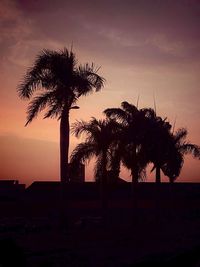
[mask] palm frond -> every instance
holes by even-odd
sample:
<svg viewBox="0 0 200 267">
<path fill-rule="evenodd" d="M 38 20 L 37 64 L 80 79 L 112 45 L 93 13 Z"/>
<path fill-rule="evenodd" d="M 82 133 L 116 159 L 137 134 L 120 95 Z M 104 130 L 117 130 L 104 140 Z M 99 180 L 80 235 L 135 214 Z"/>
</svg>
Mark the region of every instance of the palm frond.
<svg viewBox="0 0 200 267">
<path fill-rule="evenodd" d="M 178 129 L 174 135 L 174 140 L 176 144 L 182 142 L 186 139 L 187 135 L 188 134 L 187 129 L 183 128 L 179 128 L 181 129 Z"/>
<path fill-rule="evenodd" d="M 80 137 L 80 135 L 85 134 L 86 134 L 88 142 L 89 141 L 96 140 L 97 142 L 98 137 L 100 134 L 102 126 L 103 121 L 97 119 L 93 117 L 89 122 L 82 121 L 78 121 L 72 124 L 71 130 L 73 135 L 74 134 L 76 137 Z"/>
<path fill-rule="evenodd" d="M 175 151 L 170 157 L 167 162 L 166 162 L 161 166 L 162 172 L 163 170 L 164 175 L 169 177 L 170 181 L 174 181 L 180 174 L 184 161 L 183 154 L 178 151 Z"/>
<path fill-rule="evenodd" d="M 30 98 L 33 94 L 36 89 L 40 88 L 41 84 L 41 80 L 39 74 L 37 72 L 33 72 L 32 68 L 29 68 L 25 76 L 20 83 L 17 88 L 17 91 L 20 98 L 25 99 L 30 99 Z"/>
<path fill-rule="evenodd" d="M 34 63 L 33 67 L 30 67 L 27 72 L 23 80 L 19 85 L 17 89 L 18 93 L 21 99 L 22 98 L 29 99 L 38 88 L 39 90 L 42 86 L 43 80 L 44 77 L 44 84 L 46 81 L 46 85 L 49 83 L 47 78 L 48 77 L 47 73 L 47 69 L 49 69 L 49 61 L 52 60 L 52 57 L 55 56 L 55 52 L 48 50 L 44 50 L 39 54 L 38 54 Z"/>
<path fill-rule="evenodd" d="M 90 143 L 86 142 L 85 142 L 78 144 L 74 150 L 72 152 L 70 157 L 70 161 L 72 165 L 77 164 L 83 163 L 88 160 L 88 161 L 90 160 L 92 156 L 96 155 L 96 148 L 95 144 Z"/>
<path fill-rule="evenodd" d="M 44 119 L 49 118 L 55 118 L 59 117 L 59 119 L 62 112 L 62 106 L 61 104 L 56 102 L 57 103 L 52 103 L 48 111 L 45 113 L 44 118 Z"/>
<path fill-rule="evenodd" d="M 139 110 L 137 108 L 135 105 L 131 104 L 126 101 L 125 101 L 121 103 L 122 108 L 126 111 L 126 113 L 131 114 L 134 115 L 132 114 L 137 114 Z"/>
<path fill-rule="evenodd" d="M 156 118 L 156 114 L 154 110 L 155 109 L 149 108 L 142 108 L 144 109 L 140 109 L 140 114 L 141 112 L 144 116 L 145 117 L 149 118 L 150 119 L 154 118 L 155 119 Z"/>
<path fill-rule="evenodd" d="M 71 133 L 75 135 L 78 139 L 82 133 L 84 128 L 87 123 L 88 122 L 86 122 L 82 120 L 81 121 L 77 121 L 71 125 Z"/>
<path fill-rule="evenodd" d="M 74 68 L 76 63 L 75 56 L 72 52 L 68 52 L 65 48 L 63 51 L 57 52 L 58 51 L 44 50 L 38 54 L 34 63 L 33 66 L 29 68 L 25 76 L 22 81 L 19 85 L 17 89 L 20 98 L 25 99 L 29 99 L 33 94 L 37 90 L 44 88 L 49 90 L 63 85 L 63 84 L 67 85 L 66 79 L 70 80 L 68 76 Z"/>
<path fill-rule="evenodd" d="M 120 108 L 109 108 L 103 111 L 105 112 L 103 112 L 108 118 L 112 119 L 116 119 L 120 121 L 121 122 L 122 122 L 126 123 L 127 121 L 127 115 L 125 111 Z"/>
<path fill-rule="evenodd" d="M 76 88 L 79 96 L 84 95 L 86 95 L 92 92 L 93 90 L 93 88 L 96 92 L 100 90 L 101 90 L 105 83 L 105 79 L 96 73 L 99 71 L 99 68 L 95 67 L 94 64 L 89 65 L 88 63 L 84 65 L 80 65 L 77 70 L 76 84 Z"/>
<path fill-rule="evenodd" d="M 72 134 L 73 134 L 77 137 L 79 137 L 84 133 L 90 136 L 92 132 L 93 133 L 94 133 L 97 127 L 97 125 L 95 125 L 95 121 L 93 120 L 92 120 L 89 122 L 87 122 L 82 120 L 80 121 L 76 121 L 76 122 L 72 124 L 71 129 Z"/>
<path fill-rule="evenodd" d="M 179 147 L 179 151 L 183 154 L 190 154 L 195 158 L 196 158 L 200 159 L 200 147 L 194 144 L 189 143 L 185 143 Z"/>
<path fill-rule="evenodd" d="M 48 92 L 50 93 L 46 93 L 40 94 L 41 95 L 35 97 L 29 104 L 27 110 L 27 121 L 25 125 L 28 125 L 36 116 L 37 118 L 38 113 L 44 109 L 49 104 L 51 104 L 52 99 L 54 96 L 54 92 Z"/>
</svg>

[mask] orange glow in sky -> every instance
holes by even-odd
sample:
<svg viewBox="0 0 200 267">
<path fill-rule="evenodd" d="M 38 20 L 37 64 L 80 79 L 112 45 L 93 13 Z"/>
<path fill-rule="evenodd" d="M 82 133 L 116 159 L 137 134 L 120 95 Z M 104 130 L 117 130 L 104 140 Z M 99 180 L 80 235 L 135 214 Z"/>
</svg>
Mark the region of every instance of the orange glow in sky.
<svg viewBox="0 0 200 267">
<path fill-rule="evenodd" d="M 44 48 L 59 50 L 65 46 L 69 48 L 73 42 L 73 48 L 80 63 L 92 62 L 101 67 L 99 74 L 106 78 L 106 85 L 101 92 L 80 99 L 78 103 L 80 110 L 71 110 L 70 122 L 81 119 L 87 120 L 92 116 L 100 118 L 104 109 L 110 107 L 119 107 L 122 101 L 127 101 L 136 105 L 137 96 L 140 95 L 139 107 L 153 107 L 153 95 L 155 95 L 158 115 L 166 117 L 173 123 L 176 117 L 176 128 L 185 127 L 189 130 L 188 140 L 193 143 L 200 144 L 200 126 L 199 122 L 200 112 L 200 85 L 200 2 L 195 0 L 171 1 L 146 1 L 126 0 L 94 1 L 84 0 L 49 1 L 1 0 L 0 5 L 0 58 L 0 160 L 1 164 L 0 173 L 0 179 L 18 179 L 24 183 L 29 184 L 34 180 L 59 180 L 59 122 L 51 119 L 43 120 L 42 114 L 27 127 L 25 127 L 27 102 L 19 99 L 17 95 L 16 88 L 26 70 L 33 62 L 36 55 Z M 187 181 L 200 182 L 200 165 L 198 161 L 186 156 L 185 164 L 178 181 Z M 86 180 L 93 180 L 92 163 L 87 166 Z M 70 152 L 80 140 L 71 137 Z M 130 181 L 130 174 L 123 169 L 121 176 Z M 154 175 L 147 172 L 147 181 L 151 181 Z M 163 181 L 168 181 L 164 177 Z"/>
</svg>

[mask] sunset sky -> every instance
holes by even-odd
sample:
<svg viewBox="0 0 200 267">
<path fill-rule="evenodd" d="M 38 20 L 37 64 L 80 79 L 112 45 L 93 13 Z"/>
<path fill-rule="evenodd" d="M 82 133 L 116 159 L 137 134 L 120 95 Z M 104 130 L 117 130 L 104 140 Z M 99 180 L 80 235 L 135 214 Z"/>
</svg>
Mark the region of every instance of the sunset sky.
<svg viewBox="0 0 200 267">
<path fill-rule="evenodd" d="M 0 179 L 18 179 L 24 183 L 29 184 L 34 180 L 59 180 L 59 124 L 57 120 L 42 119 L 42 114 L 27 127 L 25 127 L 27 102 L 19 99 L 17 95 L 16 88 L 28 68 L 33 64 L 35 56 L 43 49 L 49 49 L 58 50 L 64 47 L 70 48 L 73 43 L 73 49 L 80 63 L 92 62 L 101 67 L 99 74 L 105 77 L 106 84 L 102 91 L 80 99 L 78 103 L 81 109 L 71 111 L 70 118 L 72 123 L 78 119 L 88 120 L 92 115 L 101 119 L 103 109 L 110 107 L 119 107 L 121 102 L 125 100 L 136 105 L 138 95 L 140 95 L 139 107 L 153 107 L 153 99 L 155 94 L 158 115 L 166 117 L 173 123 L 176 117 L 175 128 L 186 127 L 189 133 L 188 140 L 193 143 L 200 144 L 200 30 L 200 0 L 194 0 L 153 0 L 103 0 L 99 1 L 85 0 L 43 0 L 0 0 L 0 152 Z M 187 155 L 184 167 L 178 181 L 187 181 L 200 182 L 200 162 Z M 88 180 L 93 180 L 92 163 L 87 168 L 86 176 Z M 71 151 L 79 141 L 75 137 L 71 137 Z M 123 171 L 121 176 L 130 181 L 130 173 Z M 147 181 L 152 181 L 152 175 L 147 174 Z M 165 177 L 162 181 L 168 181 Z"/>
</svg>

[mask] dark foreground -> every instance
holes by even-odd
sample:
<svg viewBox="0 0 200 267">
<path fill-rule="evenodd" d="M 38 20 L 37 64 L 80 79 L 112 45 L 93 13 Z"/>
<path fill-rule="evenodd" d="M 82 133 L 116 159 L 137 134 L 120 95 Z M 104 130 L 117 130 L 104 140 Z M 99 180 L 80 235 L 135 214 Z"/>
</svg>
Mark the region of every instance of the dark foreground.
<svg viewBox="0 0 200 267">
<path fill-rule="evenodd" d="M 144 193 L 148 196 L 148 200 L 141 191 L 142 198 L 138 197 L 138 205 L 132 210 L 129 195 L 127 198 L 121 195 L 121 198 L 114 197 L 110 199 L 108 213 L 107 226 L 102 221 L 99 199 L 90 199 L 82 197 L 77 202 L 70 197 L 68 211 L 68 228 L 64 230 L 60 228 L 59 206 L 56 198 L 52 199 L 47 197 L 42 199 L 37 191 L 37 198 L 24 196 L 23 198 L 10 200 L 1 200 L 0 238 L 0 266 L 56 267 L 75 266 L 95 266 L 99 267 L 110 266 L 155 266 L 169 266 L 196 267 L 200 266 L 200 211 L 198 190 L 185 194 L 176 193 L 171 195 L 164 189 L 163 193 L 158 195 Z"/>
</svg>

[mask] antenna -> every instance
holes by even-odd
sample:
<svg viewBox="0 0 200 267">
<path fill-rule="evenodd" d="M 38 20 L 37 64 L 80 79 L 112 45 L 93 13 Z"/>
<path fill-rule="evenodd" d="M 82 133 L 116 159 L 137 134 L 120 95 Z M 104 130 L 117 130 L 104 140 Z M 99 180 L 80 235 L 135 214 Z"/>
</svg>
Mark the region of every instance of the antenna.
<svg viewBox="0 0 200 267">
<path fill-rule="evenodd" d="M 153 93 L 154 108 L 155 114 L 157 113 L 156 109 L 156 105 L 155 94 Z"/>
<path fill-rule="evenodd" d="M 138 94 L 136 106 L 138 110 L 139 103 L 140 95 L 141 94 Z"/>
<path fill-rule="evenodd" d="M 70 52 L 72 52 L 73 48 L 73 42 L 72 40 Z"/>
<path fill-rule="evenodd" d="M 175 116 L 173 127 L 172 131 L 172 135 L 174 133 L 175 127 L 177 116 Z"/>
</svg>

